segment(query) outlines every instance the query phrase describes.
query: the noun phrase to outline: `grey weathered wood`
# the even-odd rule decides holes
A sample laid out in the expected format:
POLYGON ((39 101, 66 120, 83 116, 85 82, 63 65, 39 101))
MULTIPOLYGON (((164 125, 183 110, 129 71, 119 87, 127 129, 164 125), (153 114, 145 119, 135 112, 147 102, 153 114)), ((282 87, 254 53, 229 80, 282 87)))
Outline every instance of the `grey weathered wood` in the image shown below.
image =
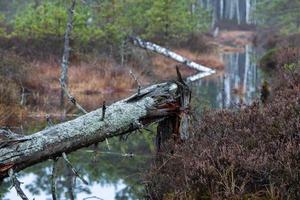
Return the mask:
POLYGON ((169 111, 165 108, 160 110, 166 103, 172 102, 179 106, 176 93, 173 89, 175 84, 167 83, 162 84, 154 85, 140 91, 140 94, 136 94, 126 99, 115 103, 107 107, 104 120, 102 120, 102 108, 101 108, 69 121, 49 127, 32 135, 16 137, 14 133, 12 137, 7 136, 8 132, 3 132, 7 135, 0 138, 0 180, 8 175, 8 170, 12 169, 17 172, 27 167, 50 158, 54 158, 61 155, 63 152, 68 153, 104 140, 111 137, 127 133, 127 132, 142 128, 143 126, 153 122, 171 114, 176 114, 173 110, 169 111))
POLYGON ((27 196, 26 196, 24 192, 21 188, 21 186, 20 188, 21 183, 16 177, 13 170, 11 168, 8 172, 9 175, 13 186, 15 187, 17 193, 21 198, 23 200, 29 200, 27 196))
POLYGON ((68 90, 66 85, 61 80, 61 87, 64 92, 64 93, 68 98, 71 103, 80 111, 85 114, 88 113, 83 107, 79 104, 78 103, 74 96, 71 95, 68 90))
POLYGON ((184 141, 188 139, 190 134, 189 133, 189 116, 191 96, 191 91, 183 79, 177 66, 177 79, 176 84, 177 82, 176 89, 177 87, 176 96, 178 105, 170 103, 168 105, 168 112, 172 111, 176 113, 175 115, 169 115, 162 120, 158 123, 156 139, 157 152, 167 152, 172 151, 169 144, 165 145, 166 141, 173 137, 177 141, 184 141))
POLYGON ((68 83, 68 67, 69 63, 70 47, 70 36, 73 26, 73 19, 74 11, 76 3, 76 0, 72 0, 71 6, 70 7, 68 11, 67 25, 64 38, 64 48, 62 60, 61 65, 61 75, 60 79, 62 87, 61 92, 61 97, 60 101, 62 108, 64 104, 64 90, 63 86, 67 87, 68 83))
POLYGON ((134 45, 138 46, 144 49, 149 50, 154 52, 165 56, 176 61, 201 72, 205 72, 205 76, 211 75, 212 74, 216 71, 208 67, 201 65, 190 60, 168 49, 160 46, 156 44, 149 42, 145 41, 138 37, 130 37, 130 39, 134 45))
POLYGON ((180 139, 182 140, 186 140, 188 139, 190 134, 189 133, 189 109, 191 98, 191 91, 182 78, 178 68, 176 68, 177 72, 178 82, 179 80, 180 85, 178 85, 178 88, 177 92, 180 97, 179 98, 180 108, 179 116, 177 116, 181 119, 178 119, 179 125, 178 131, 180 135, 180 139))

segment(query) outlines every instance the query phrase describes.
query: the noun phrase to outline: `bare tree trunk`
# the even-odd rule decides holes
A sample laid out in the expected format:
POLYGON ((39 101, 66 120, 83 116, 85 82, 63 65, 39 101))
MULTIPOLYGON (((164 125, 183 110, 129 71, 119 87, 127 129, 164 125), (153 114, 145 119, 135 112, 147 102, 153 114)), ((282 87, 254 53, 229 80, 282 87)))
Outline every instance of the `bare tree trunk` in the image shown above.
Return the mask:
POLYGON ((106 108, 104 120, 102 114, 102 107, 96 110, 72 120, 49 127, 32 135, 22 136, 6 131, 0 129, 0 180, 7 176, 10 168, 17 172, 27 167, 43 161, 50 158, 54 158, 64 153, 68 153, 76 150, 80 148, 89 146, 95 143, 100 142, 108 138, 126 133, 137 129, 168 116, 180 115, 182 111, 178 94, 173 90, 177 85, 170 83, 161 83, 163 84, 153 85, 140 91, 140 93, 121 101, 115 103, 106 108))
MULTIPOLYGON (((64 39, 64 50, 61 65, 61 79, 60 77, 61 84, 66 86, 67 88, 68 82, 68 67, 69 63, 70 47, 70 36, 73 26, 73 19, 74 11, 76 3, 76 0, 72 0, 71 6, 70 7, 68 11, 67 27, 66 28, 64 39)), ((61 95, 60 102, 62 108, 64 108, 64 91, 62 87, 61 91, 61 95)))
POLYGON ((147 50, 149 50, 159 54, 163 55, 187 66, 197 70, 201 72, 205 72, 208 75, 215 73, 215 70, 212 69, 208 67, 201 65, 190 60, 170 50, 155 44, 150 42, 143 41, 141 38, 137 37, 130 37, 131 42, 135 45, 147 50))

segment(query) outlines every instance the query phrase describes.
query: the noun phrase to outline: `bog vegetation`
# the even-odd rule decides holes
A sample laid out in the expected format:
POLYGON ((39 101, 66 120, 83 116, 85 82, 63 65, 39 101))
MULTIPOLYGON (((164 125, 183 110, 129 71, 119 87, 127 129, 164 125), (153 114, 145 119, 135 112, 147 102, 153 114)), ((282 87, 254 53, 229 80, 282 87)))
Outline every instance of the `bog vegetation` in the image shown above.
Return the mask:
MULTIPOLYGON (((130 35, 139 36, 145 39, 154 39, 159 43, 167 43, 174 46, 190 43, 189 38, 198 38, 198 49, 203 51, 202 47, 208 48, 202 38, 196 35, 208 30, 210 26, 210 12, 204 9, 194 0, 184 1, 156 0, 152 1, 140 0, 113 1, 106 0, 102 1, 77 1, 74 14, 73 29, 70 37, 72 50, 71 55, 71 65, 78 66, 70 70, 70 87, 79 100, 85 101, 87 109, 95 109, 99 102, 103 101, 103 97, 87 99, 85 94, 92 94, 109 93, 113 91, 123 92, 136 86, 127 71, 132 70, 139 75, 143 74, 143 83, 149 83, 150 78, 162 75, 155 69, 149 71, 149 65, 161 67, 165 61, 157 59, 129 46, 127 39, 130 35)), ((1 85, 1 96, 0 101, 1 113, 10 117, 0 118, 0 126, 17 125, 25 110, 20 104, 29 106, 42 105, 38 112, 53 110, 57 102, 56 93, 59 87, 58 80, 60 71, 59 67, 63 46, 64 34, 67 22, 68 9, 71 1, 49 0, 36 1, 30 0, 24 1, 19 0, 15 1, 0 1, 0 58, 1 82, 8 82, 7 86, 1 85)))
POLYGON ((300 164, 299 160, 300 128, 300 67, 299 34, 300 28, 299 13, 300 1, 273 1, 263 0, 258 2, 257 13, 257 20, 263 31, 264 38, 258 33, 256 44, 265 47, 267 52, 260 61, 261 68, 271 76, 261 87, 261 97, 248 106, 241 105, 231 110, 205 110, 192 126, 193 136, 190 141, 178 145, 171 141, 166 145, 170 150, 162 153, 146 177, 148 197, 152 199, 290 199, 300 199, 300 164))
MULTIPOLYGON (((166 146, 169 150, 160 154, 146 176, 147 199, 299 199, 300 195, 300 47, 300 0, 259 0, 257 4, 255 16, 259 30, 254 44, 265 47, 266 53, 258 62, 263 70, 271 77, 262 84, 260 96, 250 105, 240 105, 230 110, 204 110, 192 124, 191 130, 194 136, 188 141, 180 144, 170 141, 166 146)), ((174 75, 168 67, 174 68, 177 63, 159 58, 131 46, 127 42, 128 35, 139 36, 147 40, 151 40, 169 47, 176 47, 177 52, 209 65, 212 63, 221 69, 225 65, 214 58, 208 60, 215 47, 209 43, 203 33, 208 32, 211 27, 212 16, 210 10, 204 9, 197 0, 86 0, 77 2, 74 15, 73 30, 71 34, 71 48, 70 89, 80 102, 89 110, 96 108, 103 99, 115 92, 126 92, 137 86, 127 71, 132 70, 146 84, 159 80, 168 79, 174 75), (100 98, 92 94, 102 94, 100 98), (199 57, 198 52, 206 54, 199 57)), ((58 103, 59 83, 58 79, 60 71, 59 63, 63 47, 63 42, 70 0, 22 0, 10 1, 0 0, 0 127, 14 127, 21 123, 23 116, 30 112, 44 113, 54 111, 58 103), (42 109, 35 109, 35 105, 42 105, 42 109), (9 8, 9 12, 1 8, 9 8)), ((192 74, 187 69, 183 74, 192 74)))
POLYGON ((193 124, 193 136, 190 141, 180 145, 169 144, 171 151, 161 155, 163 161, 157 162, 148 175, 148 194, 150 199, 277 199, 298 199, 300 188, 299 182, 300 178, 299 146, 300 142, 300 67, 298 62, 292 65, 278 68, 277 74, 272 83, 272 96, 265 103, 255 102, 249 106, 233 110, 204 111, 200 119, 193 124))

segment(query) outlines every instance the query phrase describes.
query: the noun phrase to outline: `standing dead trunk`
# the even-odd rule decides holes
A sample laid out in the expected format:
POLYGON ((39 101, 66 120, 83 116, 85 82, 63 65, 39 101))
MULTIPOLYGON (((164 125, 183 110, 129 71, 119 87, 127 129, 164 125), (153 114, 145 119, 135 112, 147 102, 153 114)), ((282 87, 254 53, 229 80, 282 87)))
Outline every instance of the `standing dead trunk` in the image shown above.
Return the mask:
MULTIPOLYGON (((166 117, 161 121, 159 123, 157 129, 156 143, 158 152, 167 152, 169 147, 164 145, 168 140, 172 138, 176 142, 187 140, 189 137, 189 113, 190 107, 189 109, 191 98, 191 91, 183 80, 178 68, 176 67, 178 80, 177 81, 177 86, 176 97, 179 104, 178 110, 176 111, 177 115, 171 115, 166 117)), ((168 106, 170 107, 173 105, 169 104, 168 106)))
MULTIPOLYGON (((68 11, 67 25, 64 38, 64 50, 61 65, 61 75, 60 82, 61 80, 61 85, 65 85, 67 88, 68 82, 68 70, 70 51, 70 36, 73 26, 73 19, 74 11, 76 3, 76 0, 72 0, 71 6, 70 7, 68 11)), ((62 108, 64 108, 64 91, 62 86, 61 91, 60 103, 62 108)))

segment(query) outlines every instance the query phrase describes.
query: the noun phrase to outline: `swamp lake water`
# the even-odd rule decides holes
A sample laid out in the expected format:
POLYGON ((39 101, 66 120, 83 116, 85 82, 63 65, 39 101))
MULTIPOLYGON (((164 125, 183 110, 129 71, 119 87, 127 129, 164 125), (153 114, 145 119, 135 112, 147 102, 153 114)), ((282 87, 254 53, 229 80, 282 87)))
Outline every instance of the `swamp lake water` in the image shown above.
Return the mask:
MULTIPOLYGON (((116 138, 109 139, 109 146, 103 141, 95 151, 91 148, 81 149, 69 155, 69 158, 72 164, 89 183, 87 186, 79 180, 71 176, 62 160, 58 161, 57 184, 57 191, 58 199, 70 199, 70 193, 74 194, 75 199, 102 199, 106 200, 115 199, 142 199, 144 193, 143 178, 144 174, 150 167, 155 154, 155 131, 152 132, 144 131, 142 133, 138 132, 129 135, 127 140, 116 138)), ((255 64, 255 51, 250 45, 246 45, 245 52, 239 53, 226 53, 221 55, 225 63, 225 67, 223 71, 219 71, 213 75, 192 83, 193 106, 200 111, 203 107, 218 108, 233 108, 242 104, 248 104, 258 97, 259 89, 262 80, 260 71, 255 64)), ((38 164, 18 173, 18 177, 27 196, 31 199, 41 200, 46 199, 52 199, 51 194, 51 186, 52 160, 38 164)), ((0 186, 0 198, 7 200, 17 200, 22 198, 17 196, 15 189, 10 187, 11 183, 7 180, 0 186)), ((155 124, 150 128, 155 130, 155 124)))

